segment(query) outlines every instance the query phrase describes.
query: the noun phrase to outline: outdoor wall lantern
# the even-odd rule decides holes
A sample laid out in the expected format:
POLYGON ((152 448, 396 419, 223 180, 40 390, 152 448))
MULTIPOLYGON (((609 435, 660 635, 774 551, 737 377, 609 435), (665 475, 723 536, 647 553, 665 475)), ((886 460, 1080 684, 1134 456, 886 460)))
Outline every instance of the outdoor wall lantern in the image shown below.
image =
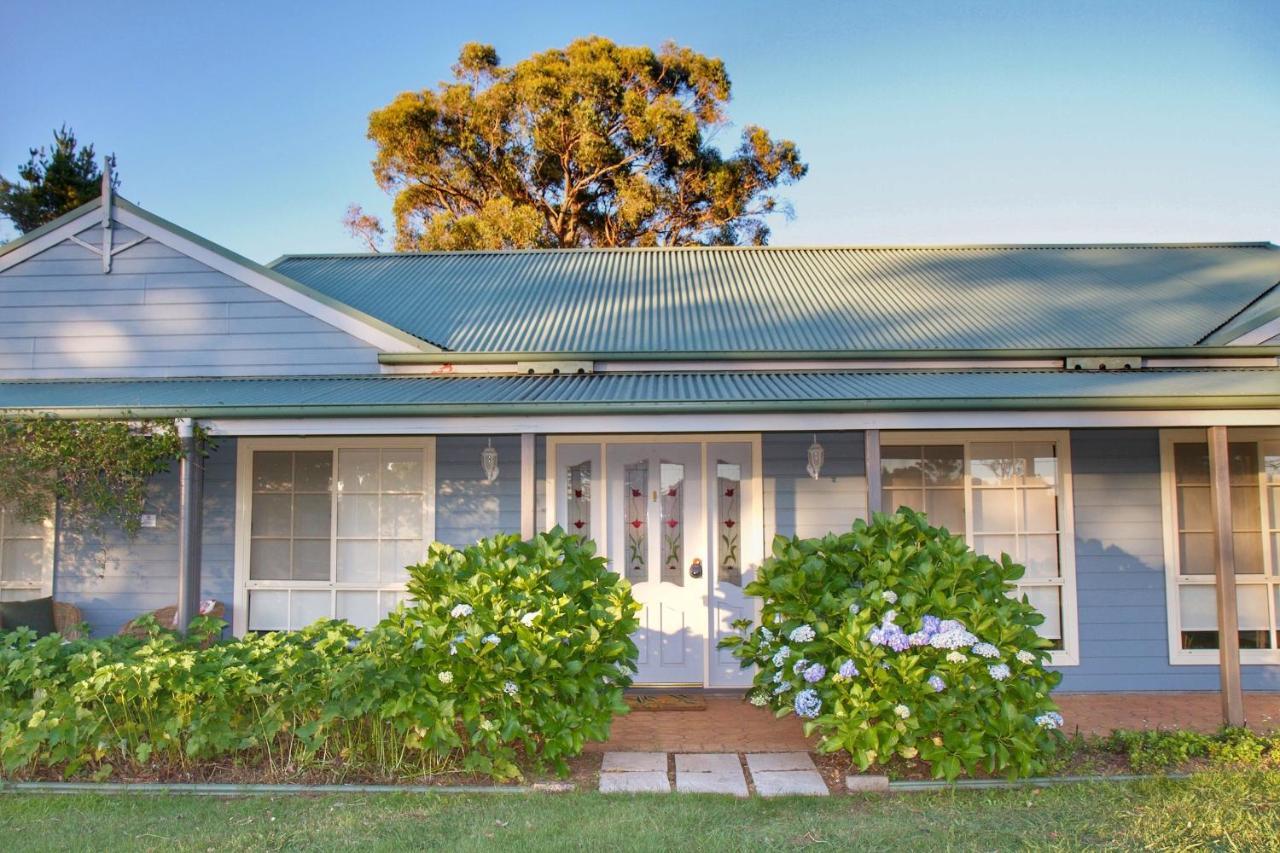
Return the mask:
POLYGON ((819 444, 815 433, 813 436, 813 442, 808 449, 807 456, 807 471, 810 477, 815 480, 819 479, 824 459, 824 450, 821 444, 819 444))
POLYGON ((490 439, 486 448, 482 450, 481 457, 481 465, 485 475, 487 483, 491 483, 497 478, 499 471, 497 450, 492 445, 492 440, 490 439))

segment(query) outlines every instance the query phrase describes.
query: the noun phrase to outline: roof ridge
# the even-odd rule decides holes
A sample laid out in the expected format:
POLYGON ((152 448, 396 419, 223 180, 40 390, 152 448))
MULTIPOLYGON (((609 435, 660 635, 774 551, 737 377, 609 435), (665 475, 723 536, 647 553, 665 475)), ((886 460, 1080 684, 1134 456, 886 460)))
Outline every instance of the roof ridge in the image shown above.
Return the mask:
POLYGON ((269 266, 295 259, 326 259, 371 260, 394 258, 472 256, 478 255, 519 256, 535 254, 646 253, 741 252, 820 252, 965 251, 1130 250, 1145 249, 1149 250, 1247 248, 1272 249, 1280 248, 1270 241, 1255 241, 1159 242, 1155 241, 1110 243, 999 243, 917 244, 837 244, 746 246, 661 246, 489 249, 414 251, 400 252, 347 252, 287 253, 272 261, 269 266))

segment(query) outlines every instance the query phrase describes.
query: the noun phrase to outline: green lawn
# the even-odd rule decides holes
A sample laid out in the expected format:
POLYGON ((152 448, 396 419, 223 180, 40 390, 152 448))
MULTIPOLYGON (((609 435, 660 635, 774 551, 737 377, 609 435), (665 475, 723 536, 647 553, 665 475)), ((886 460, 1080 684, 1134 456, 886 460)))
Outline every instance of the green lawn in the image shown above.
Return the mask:
POLYGON ((1106 846, 1114 848, 1280 850, 1280 772, 1232 773, 1214 770, 1185 781, 1076 785, 1043 790, 967 791, 870 797, 739 801, 701 796, 606 797, 595 793, 523 795, 411 795, 242 798, 232 800, 175 796, 7 795, 0 797, 0 837, 6 850, 212 850, 334 849, 563 850, 752 850, 815 846, 892 849, 1046 849, 1106 846))

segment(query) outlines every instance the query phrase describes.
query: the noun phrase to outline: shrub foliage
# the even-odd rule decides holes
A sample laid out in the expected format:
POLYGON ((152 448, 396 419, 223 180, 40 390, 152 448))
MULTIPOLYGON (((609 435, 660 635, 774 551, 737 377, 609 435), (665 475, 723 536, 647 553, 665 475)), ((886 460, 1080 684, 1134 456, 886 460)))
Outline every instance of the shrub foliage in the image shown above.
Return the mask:
POLYGON ((757 666, 750 701, 806 718, 806 732, 820 732, 822 751, 846 750, 862 769, 899 757, 929 761, 935 777, 951 779, 979 770, 1015 776, 1040 772, 1061 741, 1061 719, 1048 695, 1061 676, 1046 669, 1048 644, 1034 630, 1044 619, 1025 600, 1009 596, 1025 569, 1004 557, 998 562, 971 550, 962 539, 929 526, 924 516, 905 508, 892 515, 877 515, 871 525, 859 520, 850 532, 818 539, 776 538, 773 551, 746 592, 762 599, 762 624, 752 630, 750 621, 740 622, 741 635, 724 639, 744 666, 757 666))
POLYGON ((7 774, 61 768, 67 775, 152 765, 181 766, 225 757, 288 774, 314 771, 414 777, 454 767, 514 779, 523 762, 567 772, 566 759, 579 752, 587 740, 606 738, 613 715, 627 711, 621 696, 635 665, 636 604, 627 583, 611 572, 590 545, 556 530, 527 542, 501 535, 461 550, 434 544, 425 562, 410 568, 412 601, 366 633, 342 621, 321 621, 300 632, 263 634, 208 644, 224 623, 199 619, 188 639, 155 627, 147 640, 116 638, 65 643, 55 635, 38 639, 24 629, 0 636, 0 759, 7 774))

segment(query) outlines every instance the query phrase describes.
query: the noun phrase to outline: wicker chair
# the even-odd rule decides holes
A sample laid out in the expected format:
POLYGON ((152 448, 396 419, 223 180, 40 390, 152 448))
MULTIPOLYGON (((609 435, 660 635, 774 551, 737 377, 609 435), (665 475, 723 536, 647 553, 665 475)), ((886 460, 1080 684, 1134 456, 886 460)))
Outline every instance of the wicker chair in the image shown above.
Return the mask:
MULTIPOLYGON (((177 629, 176 622, 177 609, 176 605, 171 605, 140 615, 127 623, 117 632, 121 636, 130 636, 141 639, 146 638, 148 634, 146 626, 140 623, 148 616, 153 617, 162 628, 177 629)), ((211 606, 201 614, 213 618, 222 619, 225 613, 225 606, 222 602, 214 601, 211 606)))
POLYGON ((66 640, 77 640, 82 638, 83 634, 80 627, 84 621, 83 616, 79 608, 67 602, 53 601, 53 618, 56 631, 66 640))

